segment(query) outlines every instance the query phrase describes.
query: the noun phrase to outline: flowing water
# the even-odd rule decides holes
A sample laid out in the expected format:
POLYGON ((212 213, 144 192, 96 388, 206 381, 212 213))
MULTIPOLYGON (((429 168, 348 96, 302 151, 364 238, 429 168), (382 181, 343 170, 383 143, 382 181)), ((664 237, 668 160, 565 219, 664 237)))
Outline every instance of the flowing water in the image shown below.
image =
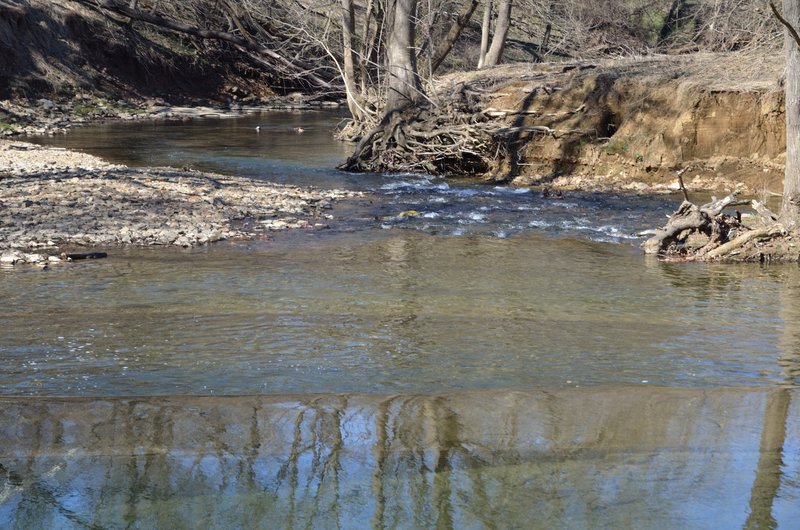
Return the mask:
POLYGON ((331 169, 349 150, 330 138, 337 116, 321 113, 272 113, 225 120, 92 126, 40 142, 85 150, 125 164, 186 166, 295 184, 365 190, 365 199, 337 206, 330 230, 270 234, 259 240, 190 249, 109 249, 109 259, 50 270, 0 269, 0 479, 0 527, 515 528, 792 528, 800 516, 800 428, 796 397, 800 379, 800 271, 794 266, 667 264, 641 256, 635 231, 660 224, 678 198, 572 193, 560 200, 543 198, 537 192, 420 175, 351 175, 331 169))

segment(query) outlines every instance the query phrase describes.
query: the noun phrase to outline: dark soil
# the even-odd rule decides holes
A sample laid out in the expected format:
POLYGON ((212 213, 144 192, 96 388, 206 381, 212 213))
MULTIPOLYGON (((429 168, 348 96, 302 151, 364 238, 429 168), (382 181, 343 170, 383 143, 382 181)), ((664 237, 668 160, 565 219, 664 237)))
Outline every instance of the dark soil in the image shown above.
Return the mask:
POLYGON ((243 60, 238 54, 212 43, 199 43, 156 31, 143 25, 101 16, 95 12, 71 1, 22 0, 18 1, 0 0, 0 99, 69 99, 77 93, 102 94, 106 98, 161 97, 174 103, 200 99, 253 100, 296 89, 290 82, 273 78, 264 69, 243 60))

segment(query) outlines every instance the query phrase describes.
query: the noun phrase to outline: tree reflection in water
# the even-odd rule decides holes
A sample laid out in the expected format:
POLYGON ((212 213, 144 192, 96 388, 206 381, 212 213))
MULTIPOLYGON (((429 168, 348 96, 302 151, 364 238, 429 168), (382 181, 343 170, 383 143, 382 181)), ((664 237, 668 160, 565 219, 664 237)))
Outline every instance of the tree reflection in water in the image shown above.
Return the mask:
POLYGON ((783 478, 798 471, 780 463, 780 448, 799 446, 800 424, 779 420, 800 416, 792 390, 717 389, 713 390, 613 387, 587 390, 466 392, 434 396, 394 396, 346 395, 229 397, 168 397, 103 399, 3 398, 0 407, 0 526, 28 528, 201 527, 440 528, 669 527, 768 527, 800 517, 798 481, 783 478))
POLYGON ((786 380, 786 386, 774 392, 767 404, 765 412, 760 447, 760 457, 750 499, 750 515, 745 526, 747 529, 778 528, 778 522, 775 516, 775 504, 780 495, 783 475, 784 459, 787 454, 787 431, 789 427, 792 393, 789 388, 796 386, 800 372, 800 285, 794 274, 780 274, 784 270, 779 267, 773 272, 781 277, 780 312, 783 322, 780 344, 782 353, 778 361, 782 369, 782 374, 786 380))

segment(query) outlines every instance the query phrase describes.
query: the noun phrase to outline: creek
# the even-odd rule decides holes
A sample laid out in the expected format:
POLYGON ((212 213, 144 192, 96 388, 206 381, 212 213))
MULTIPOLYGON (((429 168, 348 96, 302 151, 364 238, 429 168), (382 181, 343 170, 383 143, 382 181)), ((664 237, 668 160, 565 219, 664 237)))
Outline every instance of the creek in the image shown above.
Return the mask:
POLYGON ((661 224, 679 198, 573 192, 558 200, 533 191, 420 175, 352 175, 331 169, 349 152, 330 135, 339 115, 277 112, 224 120, 96 125, 37 142, 83 150, 128 165, 173 165, 303 185, 364 191, 365 198, 334 207, 330 230, 271 232, 258 239, 189 249, 113 248, 108 259, 42 271, 0 270, 0 419, 0 527, 122 527, 135 519, 141 527, 549 528, 792 527, 800 516, 800 442, 800 272, 796 266, 669 264, 642 256, 636 231, 661 224))

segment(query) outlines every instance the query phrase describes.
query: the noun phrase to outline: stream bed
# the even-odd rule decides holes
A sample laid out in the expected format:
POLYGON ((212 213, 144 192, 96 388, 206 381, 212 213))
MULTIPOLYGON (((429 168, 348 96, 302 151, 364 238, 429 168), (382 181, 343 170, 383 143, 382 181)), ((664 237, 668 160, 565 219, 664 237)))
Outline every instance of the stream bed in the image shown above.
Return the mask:
POLYGON ((328 230, 265 233, 262 239, 187 249, 111 248, 108 259, 48 270, 0 269, 0 527, 353 528, 741 528, 792 528, 800 516, 800 428, 797 399, 800 382, 800 270, 795 266, 668 264, 641 255, 636 231, 660 225, 680 198, 570 192, 563 199, 545 198, 534 191, 419 175, 352 175, 331 169, 349 152, 330 135, 339 116, 322 113, 271 113, 226 120, 98 125, 37 141, 85 151, 129 165, 174 165, 301 185, 362 190, 364 199, 337 205, 328 230))

